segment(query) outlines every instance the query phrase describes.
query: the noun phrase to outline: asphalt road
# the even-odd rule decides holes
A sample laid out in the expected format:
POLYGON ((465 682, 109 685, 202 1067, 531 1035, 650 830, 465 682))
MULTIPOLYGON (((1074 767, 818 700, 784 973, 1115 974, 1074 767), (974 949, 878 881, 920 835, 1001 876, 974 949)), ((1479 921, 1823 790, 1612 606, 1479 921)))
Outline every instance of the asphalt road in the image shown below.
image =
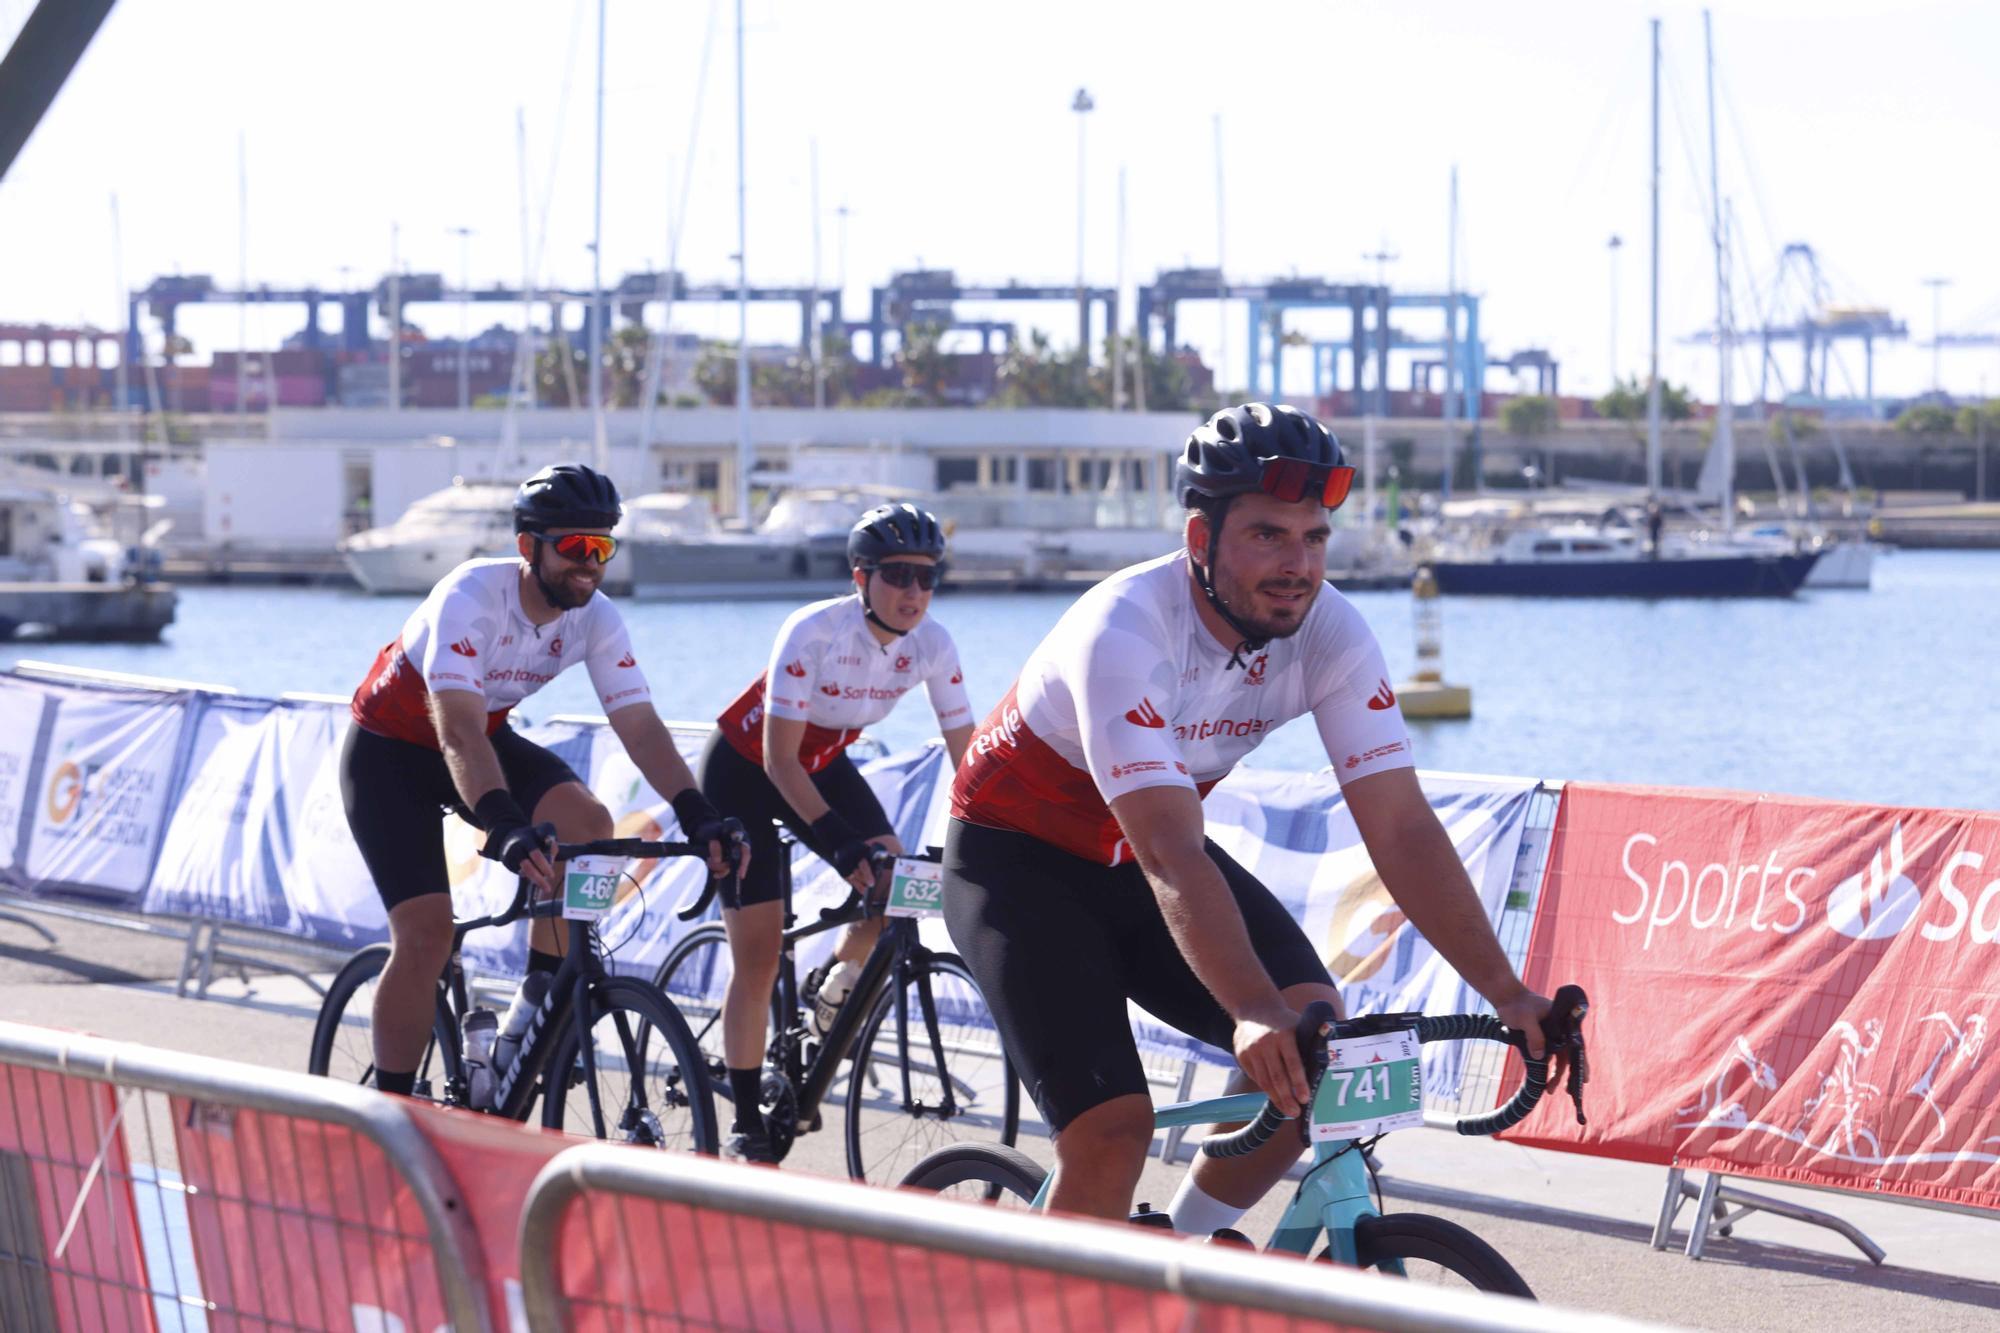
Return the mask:
MULTIPOLYGON (((1661 1169, 1411 1130, 1385 1141, 1379 1150, 1388 1211, 1421 1210, 1450 1218, 1478 1232, 1513 1262, 1543 1300, 1573 1307, 1704 1329, 1823 1330, 1834 1327, 1875 1330, 2000 1329, 2000 1222, 1881 1201, 1746 1183, 1748 1188, 1840 1214, 1889 1251, 1886 1264, 1874 1267, 1834 1232, 1762 1214, 1742 1220, 1730 1238, 1714 1237, 1699 1263, 1680 1254, 1693 1204, 1684 1208, 1670 1249, 1655 1252, 1648 1243, 1665 1184, 1661 1169)), ((208 1001, 174 998, 183 944, 76 921, 37 917, 57 938, 51 947, 19 924, 0 918, 0 1016, 288 1070, 303 1070, 316 1000, 297 980, 268 974, 221 975, 208 1001)), ((801 1139, 784 1169, 845 1174, 840 1136, 830 1114, 827 1131, 801 1139)), ((1138 1196, 1163 1207, 1186 1168, 1150 1162, 1138 1196)), ((1261 1239, 1283 1208, 1282 1190, 1253 1211, 1243 1230, 1261 1239)), ((1052 1159, 1047 1140, 1025 1136, 1021 1148, 1044 1163, 1052 1159)))

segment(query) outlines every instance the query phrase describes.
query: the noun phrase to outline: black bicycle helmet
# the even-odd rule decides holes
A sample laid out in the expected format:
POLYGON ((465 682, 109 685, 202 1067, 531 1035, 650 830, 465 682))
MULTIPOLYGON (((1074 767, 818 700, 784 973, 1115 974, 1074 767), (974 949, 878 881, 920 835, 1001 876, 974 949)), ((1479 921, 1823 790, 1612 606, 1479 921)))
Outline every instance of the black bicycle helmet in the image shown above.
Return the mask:
POLYGON ((852 568, 877 565, 884 559, 897 556, 928 556, 942 561, 947 545, 945 533, 935 516, 906 502, 878 506, 865 512, 849 533, 846 550, 852 568))
POLYGON ((543 468, 518 486, 513 505, 516 532, 535 533, 561 529, 614 528, 623 513, 617 487, 609 478, 584 464, 562 463, 543 468))
POLYGON ((1190 435, 1175 471, 1175 492, 1183 508, 1193 508, 1203 500, 1223 499, 1259 490, 1264 462, 1277 458, 1297 459, 1319 469, 1344 466, 1343 454, 1337 439, 1316 419, 1288 405, 1273 406, 1252 402, 1218 411, 1190 435))

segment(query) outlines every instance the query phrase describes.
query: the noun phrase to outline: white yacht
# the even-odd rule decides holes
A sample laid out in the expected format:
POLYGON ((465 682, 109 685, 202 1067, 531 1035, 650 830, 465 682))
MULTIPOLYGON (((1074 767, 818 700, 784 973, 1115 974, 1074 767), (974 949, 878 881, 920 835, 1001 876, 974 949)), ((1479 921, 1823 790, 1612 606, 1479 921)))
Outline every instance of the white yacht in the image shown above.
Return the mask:
POLYGON ((158 581, 162 562, 158 544, 167 524, 144 526, 147 512, 159 502, 113 490, 103 484, 25 469, 0 470, 0 641, 31 627, 61 639, 154 640, 174 618, 177 598, 173 588, 158 581))
POLYGON ((705 497, 659 491, 629 501, 620 531, 624 544, 620 555, 635 598, 726 596, 793 596, 832 595, 845 579, 845 526, 840 530, 839 560, 831 564, 816 556, 805 535, 783 524, 774 529, 770 521, 754 532, 726 529, 717 523, 705 497))
POLYGON ((427 594, 447 572, 468 559, 515 554, 512 508, 516 487, 510 484, 456 482, 451 486, 420 498, 392 524, 364 531, 338 543, 347 567, 363 590, 372 594, 427 594))

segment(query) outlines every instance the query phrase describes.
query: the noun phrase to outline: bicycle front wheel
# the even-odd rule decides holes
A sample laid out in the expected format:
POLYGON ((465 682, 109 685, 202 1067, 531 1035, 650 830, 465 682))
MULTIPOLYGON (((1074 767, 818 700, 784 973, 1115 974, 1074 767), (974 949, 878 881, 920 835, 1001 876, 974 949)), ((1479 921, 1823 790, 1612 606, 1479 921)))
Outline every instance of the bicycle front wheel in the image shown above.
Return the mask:
MULTIPOLYGON (((316 1022, 309 1050, 308 1073, 373 1087, 374 1083, 373 1012, 379 977, 389 958, 389 946, 380 944, 366 947, 351 957, 329 985, 316 1022)), ((443 1100, 458 1071, 458 1048, 440 988, 439 1006, 434 1007, 431 1035, 416 1070, 415 1096, 443 1100)))
POLYGON ((1019 1085, 980 991, 964 964, 954 955, 932 954, 911 966, 900 989, 892 978, 880 991, 855 1046, 846 1107, 846 1147, 850 1176, 883 1185, 897 1180, 928 1155, 959 1142, 1014 1144, 1019 1124, 1019 1085))
POLYGON ((684 1017, 700 1049, 708 1076, 718 1095, 728 1096, 721 1007, 733 974, 733 958, 723 925, 711 922, 691 931, 672 946, 655 979, 655 985, 684 1017))
POLYGON ((1478 1235, 1446 1219, 1421 1214, 1403 1213, 1362 1218, 1354 1225, 1358 1266, 1404 1276, 1414 1281, 1535 1300, 1532 1289, 1506 1259, 1478 1235))
POLYGON ((983 1143, 954 1145, 927 1155, 898 1182, 902 1187, 933 1192, 971 1202, 990 1202, 1000 1207, 1019 1209, 1029 1206, 1040 1191, 1048 1172, 1038 1163, 1012 1147, 983 1143))
POLYGON ((678 1010, 647 982, 627 977, 612 977, 590 989, 590 1016, 570 1013, 544 1072, 543 1125, 617 1142, 714 1154, 719 1146, 713 1096, 696 1041, 678 1010), (579 1032, 588 1031, 595 1079, 586 1080, 579 1032))

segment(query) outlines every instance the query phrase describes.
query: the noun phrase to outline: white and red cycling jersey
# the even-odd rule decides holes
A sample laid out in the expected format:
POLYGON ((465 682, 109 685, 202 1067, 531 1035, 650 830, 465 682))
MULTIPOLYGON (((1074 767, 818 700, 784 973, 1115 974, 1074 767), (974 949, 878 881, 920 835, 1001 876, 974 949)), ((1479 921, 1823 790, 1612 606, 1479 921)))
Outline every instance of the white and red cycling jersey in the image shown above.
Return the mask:
POLYGON ((1277 726, 1311 712, 1341 783, 1415 762, 1378 643, 1356 609, 1333 588, 1322 588, 1297 634, 1270 642, 1241 667, 1229 667, 1232 654, 1200 621, 1184 551, 1128 568, 1090 589, 1064 616, 1032 654, 1014 685, 976 732, 952 787, 951 814, 974 824, 1030 834, 1087 860, 1116 866, 1132 855, 1108 802, 1131 791, 1161 785, 1187 786, 1203 796, 1277 726))
POLYGON ((863 728, 886 717, 907 690, 923 683, 942 729, 968 725, 972 715, 955 644, 944 627, 927 617, 908 633, 884 645, 873 637, 858 594, 809 604, 790 615, 779 631, 767 669, 717 719, 723 736, 739 754, 761 766, 763 762, 763 720, 767 709, 771 716, 807 722, 798 757, 808 773, 818 772, 861 735, 863 728))
POLYGON ((613 603, 600 590, 582 607, 564 611, 553 623, 537 626, 523 612, 519 598, 519 560, 500 558, 468 561, 443 578, 407 620, 398 638, 382 648, 350 704, 353 721, 370 733, 441 749, 427 705, 432 692, 457 689, 482 695, 488 712, 487 735, 497 731, 513 707, 572 665, 585 664, 605 713, 650 699, 650 689, 634 655, 626 625, 613 603))

